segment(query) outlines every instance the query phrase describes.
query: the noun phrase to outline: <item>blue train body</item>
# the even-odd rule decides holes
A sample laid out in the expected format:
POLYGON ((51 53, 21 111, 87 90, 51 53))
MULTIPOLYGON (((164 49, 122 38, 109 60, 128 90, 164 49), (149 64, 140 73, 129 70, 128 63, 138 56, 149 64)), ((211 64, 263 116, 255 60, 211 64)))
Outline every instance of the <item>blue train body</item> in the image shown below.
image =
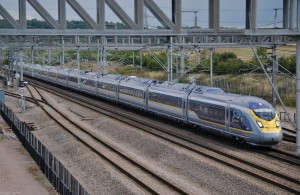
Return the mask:
POLYGON ((155 80, 133 77, 126 77, 118 75, 101 75, 96 73, 80 71, 71 69, 64 69, 34 65, 23 65, 24 75, 54 83, 59 85, 104 98, 141 109, 150 112, 170 118, 174 119, 182 123, 186 123, 212 131, 220 133, 228 137, 232 137, 240 141, 244 141, 251 145, 268 146, 272 146, 278 144, 282 140, 283 136, 278 117, 272 106, 266 101, 260 98, 235 94, 225 93, 222 89, 218 88, 185 84, 175 84, 161 83, 155 80))

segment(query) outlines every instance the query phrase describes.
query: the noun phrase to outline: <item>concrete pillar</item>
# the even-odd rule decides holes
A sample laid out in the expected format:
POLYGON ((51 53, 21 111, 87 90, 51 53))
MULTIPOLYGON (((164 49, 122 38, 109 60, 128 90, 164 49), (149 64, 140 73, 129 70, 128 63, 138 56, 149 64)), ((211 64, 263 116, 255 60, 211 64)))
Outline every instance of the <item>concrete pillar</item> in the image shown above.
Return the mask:
POLYGON ((220 0, 209 0, 209 27, 210 29, 219 30, 220 26, 220 0))
POLYGON ((27 27, 26 11, 26 1, 24 0, 19 0, 19 18, 20 28, 22 29, 26 29, 27 27))
POLYGON ((66 29, 66 0, 58 0, 58 18, 60 25, 60 29, 66 29))
POLYGON ((290 0, 290 29, 293 30, 295 29, 295 25, 296 11, 296 0, 290 0))
POLYGON ((100 30, 104 30, 105 28, 105 0, 97 0, 97 23, 99 24, 100 28, 100 30))
POLYGON ((296 137, 297 153, 300 157, 300 39, 298 36, 297 42, 296 59, 296 137))
POLYGON ((297 0, 297 12, 296 10, 297 16, 297 28, 299 31, 300 27, 300 0, 297 0))
POLYGON ((288 20, 289 22, 289 8, 290 0, 283 0, 283 28, 286 29, 287 29, 289 25, 288 20))
POLYGON ((138 29, 141 30, 144 28, 144 5, 145 7, 144 2, 144 0, 136 0, 134 1, 135 3, 135 21, 138 26, 138 29))
POLYGON ((175 29, 179 31, 181 30, 182 24, 182 5, 181 0, 172 0, 172 21, 175 25, 176 26, 175 29))
POLYGON ((252 0, 251 3, 251 18, 250 27, 252 30, 256 30, 257 28, 257 0, 252 0))
POLYGON ((246 29, 250 29, 251 14, 251 0, 246 0, 246 18, 245 23, 246 21, 245 27, 246 29))

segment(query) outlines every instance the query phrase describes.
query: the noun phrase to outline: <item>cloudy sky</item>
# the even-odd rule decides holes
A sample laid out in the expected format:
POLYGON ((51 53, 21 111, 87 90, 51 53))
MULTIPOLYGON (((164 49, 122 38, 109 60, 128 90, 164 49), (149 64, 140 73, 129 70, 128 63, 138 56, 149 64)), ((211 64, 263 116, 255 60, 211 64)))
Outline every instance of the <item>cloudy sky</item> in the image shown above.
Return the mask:
MULTIPOLYGON (((220 18, 221 26, 226 27, 236 27, 244 28, 245 18, 245 0, 220 0, 220 5, 221 13, 220 18)), ((282 8, 283 0, 257 0, 258 4, 258 10, 257 23, 258 27, 267 27, 274 26, 274 17, 275 13, 274 8, 282 8)), ((204 28, 208 27, 208 0, 182 0, 182 11, 198 11, 197 15, 198 19, 198 25, 204 28)), ((18 5, 18 0, 0 0, 0 4, 16 19, 19 17, 17 5, 18 5)), ((90 15, 90 16, 96 20, 96 0, 77 0, 90 15)), ((57 0, 36 0, 39 2, 45 7, 46 7, 50 14, 56 19, 58 18, 57 4, 57 0)), ((116 0, 131 18, 134 18, 134 0, 116 0)), ((171 16, 171 0, 154 0, 165 13, 169 16, 171 16)), ((194 26, 194 13, 184 12, 186 13, 182 13, 182 24, 185 26, 194 26)), ((27 2, 27 19, 31 19, 36 18, 42 20, 38 13, 27 2)), ((106 6, 106 21, 120 22, 117 16, 106 6)), ((75 13, 69 5, 67 5, 67 20, 81 20, 79 16, 75 13)), ((153 16, 149 10, 147 12, 147 16, 149 27, 155 27, 159 25, 159 23, 153 16)), ((282 26, 282 10, 278 10, 277 24, 278 28, 282 26)), ((1 14, 0 17, 2 19, 1 14)))

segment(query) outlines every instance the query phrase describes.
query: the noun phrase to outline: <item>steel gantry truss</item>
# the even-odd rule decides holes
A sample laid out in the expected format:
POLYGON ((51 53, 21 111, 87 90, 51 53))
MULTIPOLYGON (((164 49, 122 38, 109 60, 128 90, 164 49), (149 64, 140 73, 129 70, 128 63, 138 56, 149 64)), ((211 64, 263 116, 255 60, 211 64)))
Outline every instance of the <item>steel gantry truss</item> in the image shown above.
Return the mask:
POLYGON ((295 36, 299 35, 298 26, 295 22, 299 20, 299 0, 283 0, 283 29, 261 29, 257 27, 257 0, 246 0, 246 8, 245 29, 222 29, 220 25, 220 0, 209 0, 208 12, 209 11, 208 29, 194 29, 184 30, 181 28, 182 24, 182 0, 171 0, 171 17, 167 16, 154 0, 134 0, 134 19, 131 18, 116 0, 95 0, 95 7, 97 14, 97 21, 94 20, 83 7, 79 4, 77 0, 56 0, 58 11, 58 20, 55 20, 43 5, 40 4, 38 0, 19 0, 17 9, 19 10, 19 21, 16 21, 10 13, 0 4, 0 15, 11 24, 12 29, 1 29, 0 33, 1 37, 7 35, 12 36, 62 35, 65 36, 73 35, 96 36, 207 36, 211 35, 228 36, 257 36, 284 35, 295 36), (30 4, 51 27, 51 29, 27 29, 26 1, 30 4), (88 25, 90 29, 67 29, 66 8, 67 3, 88 25), (119 17, 122 22, 126 25, 127 29, 106 29, 105 20, 106 5, 119 17), (145 29, 144 19, 145 15, 145 6, 162 25, 164 29, 145 29))
MULTIPOLYGON (((62 66, 64 62, 64 49, 71 49, 76 50, 93 49, 99 51, 103 57, 106 55, 105 50, 138 50, 165 49, 169 55, 167 59, 168 64, 167 71, 169 72, 172 59, 168 59, 172 54, 173 49, 180 51, 182 57, 181 62, 184 63, 184 49, 192 49, 205 48, 210 49, 211 57, 213 48, 230 47, 249 47, 249 43, 256 45, 268 46, 276 49, 277 45, 296 43, 297 47, 296 55, 297 77, 296 119, 297 141, 297 151, 300 155, 300 0, 282 0, 283 22, 282 28, 270 28, 262 29, 257 26, 257 10, 258 0, 245 0, 245 28, 239 29, 226 29, 221 27, 220 20, 220 0, 208 0, 208 29, 199 28, 196 23, 194 29, 182 29, 182 0, 170 0, 171 15, 170 17, 159 7, 156 0, 134 0, 134 15, 133 19, 128 15, 126 9, 121 6, 117 0, 95 0, 95 7, 97 15, 96 20, 93 19, 77 0, 47 0, 52 3, 57 3, 58 11, 58 20, 54 19, 44 6, 40 4, 38 0, 18 0, 19 20, 16 20, 0 3, 0 15, 10 24, 12 28, 4 29, 0 29, 0 48, 8 48, 14 51, 20 49, 51 49, 56 48, 62 50, 62 66), (31 5, 49 25, 52 29, 27 29, 27 2, 31 5), (68 29, 67 26, 66 8, 68 4, 86 23, 90 29, 68 29), (106 20, 105 18, 106 6, 110 8, 119 18, 126 27, 126 29, 107 29, 105 25, 106 20), (148 9, 164 28, 158 29, 151 29, 145 28, 147 21, 145 14, 148 9)), ((172 73, 168 76, 172 81, 172 73)), ((203 3, 199 0, 199 4, 203 3)), ((185 72, 182 68, 181 72, 185 72)))

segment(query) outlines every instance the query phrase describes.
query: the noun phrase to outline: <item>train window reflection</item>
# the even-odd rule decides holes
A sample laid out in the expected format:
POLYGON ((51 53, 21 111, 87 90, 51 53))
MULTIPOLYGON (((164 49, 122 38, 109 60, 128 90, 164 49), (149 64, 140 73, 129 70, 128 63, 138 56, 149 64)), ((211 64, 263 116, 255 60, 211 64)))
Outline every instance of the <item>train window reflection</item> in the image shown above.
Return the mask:
POLYGON ((253 109, 253 110, 256 115, 257 116, 262 119, 267 120, 271 120, 275 117, 275 113, 273 109, 267 108, 256 108, 258 109, 253 109))
POLYGON ((170 105, 172 106, 181 108, 182 106, 182 98, 170 96, 169 95, 161 94, 150 92, 149 95, 149 100, 151 101, 158 102, 164 104, 170 105))

